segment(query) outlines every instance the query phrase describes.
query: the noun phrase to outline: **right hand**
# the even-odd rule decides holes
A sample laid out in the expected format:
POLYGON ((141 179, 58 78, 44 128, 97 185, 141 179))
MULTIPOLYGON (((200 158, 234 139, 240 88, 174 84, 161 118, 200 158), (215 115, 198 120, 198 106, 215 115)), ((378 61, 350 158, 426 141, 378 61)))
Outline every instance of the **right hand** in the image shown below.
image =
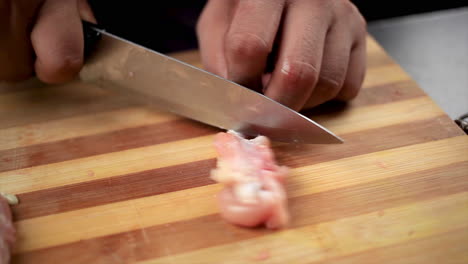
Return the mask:
POLYGON ((20 81, 35 75, 45 83, 60 83, 73 79, 80 70, 83 64, 83 53, 84 45, 81 19, 96 23, 93 14, 86 0, 0 0, 0 81, 20 81))
POLYGON ((263 90, 265 95, 295 110, 299 110, 305 106, 309 107, 316 106, 333 99, 347 101, 356 97, 361 87, 366 70, 366 22, 354 4, 349 0, 209 0, 201 16, 197 26, 202 62, 207 70, 258 91, 263 90))

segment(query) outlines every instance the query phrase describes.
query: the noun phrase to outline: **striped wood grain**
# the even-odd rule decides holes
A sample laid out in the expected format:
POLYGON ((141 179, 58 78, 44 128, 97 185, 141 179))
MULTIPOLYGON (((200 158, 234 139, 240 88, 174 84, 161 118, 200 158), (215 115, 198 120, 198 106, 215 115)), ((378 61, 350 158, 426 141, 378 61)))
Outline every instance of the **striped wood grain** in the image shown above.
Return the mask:
MULTIPOLYGON (((281 231, 237 228, 226 223, 218 216, 214 196, 221 188, 207 177, 213 167, 215 155, 212 145, 212 135, 219 130, 128 101, 124 96, 87 84, 76 82, 64 85, 46 86, 33 80, 15 85, 0 84, 0 190, 18 195, 21 203, 13 208, 18 234, 13 263, 114 263, 127 262, 162 263, 245 263, 262 261, 266 263, 467 263, 468 256, 468 140, 446 115, 383 50, 373 39, 368 38, 368 69, 362 92, 354 101, 348 104, 329 103, 303 112, 344 138, 346 143, 341 145, 303 145, 273 144, 279 162, 292 168, 287 185, 292 219, 291 226, 281 231)), ((173 55, 179 59, 200 67, 198 53, 191 51, 173 55)))

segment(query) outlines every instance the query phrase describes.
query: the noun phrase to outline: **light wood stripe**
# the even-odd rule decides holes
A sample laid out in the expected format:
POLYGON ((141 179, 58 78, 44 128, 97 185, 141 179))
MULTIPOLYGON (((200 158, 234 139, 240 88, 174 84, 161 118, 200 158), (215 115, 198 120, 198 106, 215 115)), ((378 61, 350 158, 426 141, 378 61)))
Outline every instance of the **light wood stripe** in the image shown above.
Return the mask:
POLYGON ((4 150, 62 140, 96 134, 103 133, 139 126, 159 124, 165 122, 181 118, 174 115, 141 107, 131 107, 128 108, 105 112, 84 115, 61 120, 56 120, 23 126, 7 128, 0 130, 0 150, 4 150))
POLYGON ((401 81, 407 81, 412 79, 402 68, 397 65, 384 65, 386 66, 381 66, 367 69, 366 76, 364 80, 363 87, 364 89, 385 84, 390 83, 401 81))
POLYGON ((312 117, 314 120, 323 125, 330 128, 337 135, 353 132, 385 126, 410 122, 427 119, 435 116, 444 115, 444 112, 439 108, 435 106, 432 100, 426 97, 400 101, 392 103, 371 106, 359 108, 352 108, 339 112, 312 117))
POLYGON ((366 40, 366 44, 367 54, 386 54, 385 50, 379 45, 375 38, 374 39, 371 35, 367 35, 366 40))
MULTIPOLYGON (((17 252, 23 252, 101 236, 184 220, 205 215, 213 214, 217 211, 213 197, 221 187, 216 184, 187 190, 115 203, 20 221, 16 223, 21 238, 18 244, 17 252), (159 212, 173 212, 163 214, 159 212)), ((293 169, 289 185, 291 190, 290 197, 321 192, 337 188, 337 184, 342 187, 364 182, 390 178, 406 173, 417 172, 422 168, 418 165, 422 162, 427 163, 425 170, 457 162, 462 162, 468 160, 468 138, 463 136, 374 153, 313 165, 307 168, 293 169), (313 173, 319 172, 321 177, 316 178, 316 184, 310 184, 313 173), (349 175, 359 176, 360 181, 349 180, 349 175), (381 164, 388 165, 390 169, 380 168, 381 164), (404 154, 405 160, 400 159, 404 154), (420 161, 421 156, 426 158, 420 161)))
MULTIPOLYGON (((13 208, 15 219, 19 220, 68 211, 120 201, 175 191, 206 185, 212 183, 206 176, 215 165, 215 159, 210 159, 140 172, 116 176, 98 180, 46 189, 20 194, 21 203, 13 208), (68 197, 69 193, 75 194, 73 200, 68 197)), ((307 145, 295 146, 287 144, 283 144, 275 147, 276 156, 279 162, 292 168, 302 167, 328 161, 369 153, 456 136, 463 134, 458 130, 453 129, 452 121, 445 117, 441 117, 412 123, 380 128, 343 135, 347 143, 339 145, 307 145), (431 137, 423 136, 428 131, 438 131, 431 134, 431 137), (392 138, 391 142, 387 138, 392 138), (439 129, 442 125, 443 129, 439 129)))
MULTIPOLYGON (((312 262, 315 264, 323 264, 327 263, 340 264, 346 264, 357 263, 361 264, 382 263, 396 263, 403 264, 426 263, 461 264, 468 264, 468 245, 466 242, 468 235, 468 228, 463 228, 458 230, 454 230, 443 234, 439 234, 428 238, 410 240, 402 243, 374 249, 370 249, 365 251, 317 262, 312 262)), ((408 237, 414 233, 409 232, 408 237)))
MULTIPOLYGON (((125 174, 201 160, 216 157, 212 145, 212 136, 206 136, 146 147, 138 148, 68 161, 0 173, 0 184, 5 192, 16 193, 28 192, 48 188, 125 174), (94 171, 91 177, 89 171, 94 171)), ((359 108, 353 108, 336 115, 331 119, 315 119, 337 134, 343 134, 395 124, 407 123, 426 119, 444 114, 439 108, 432 106, 430 98, 422 98, 396 102, 379 106, 371 106, 359 108)))
POLYGON ((394 60, 388 55, 384 53, 374 52, 376 53, 369 53, 368 51, 368 55, 366 63, 367 69, 371 69, 377 67, 382 67, 380 66, 395 64, 394 60))
POLYGON ((436 199, 384 210, 386 214, 371 213, 291 230, 276 233, 257 238, 217 247, 207 248, 183 254, 141 262, 149 264, 166 263, 243 263, 253 260, 261 251, 268 251, 272 256, 263 263, 308 263, 329 258, 360 252, 374 248, 387 246, 408 241, 436 236, 454 230, 461 229, 467 234, 468 223, 466 219, 468 215, 468 193, 464 192, 436 199), (289 244, 288 241, 295 241, 289 244))
POLYGON ((72 82, 58 85, 54 85, 35 87, 28 87, 28 90, 21 90, 12 93, 0 94, 0 105, 2 105, 2 113, 7 109, 15 109, 19 110, 27 107, 38 106, 52 108, 57 107, 62 102, 56 102, 56 105, 50 103, 54 100, 60 99, 65 100, 69 103, 82 103, 97 97, 104 97, 112 94, 107 90, 101 89, 89 83, 76 82, 72 82))
POLYGON ((100 112, 113 110, 138 105, 123 96, 116 94, 110 92, 89 84, 79 83, 69 83, 64 85, 50 86, 39 88, 24 89, 19 92, 0 94, 0 103, 1 107, 0 114, 0 129, 18 126, 24 126, 47 121, 100 112))

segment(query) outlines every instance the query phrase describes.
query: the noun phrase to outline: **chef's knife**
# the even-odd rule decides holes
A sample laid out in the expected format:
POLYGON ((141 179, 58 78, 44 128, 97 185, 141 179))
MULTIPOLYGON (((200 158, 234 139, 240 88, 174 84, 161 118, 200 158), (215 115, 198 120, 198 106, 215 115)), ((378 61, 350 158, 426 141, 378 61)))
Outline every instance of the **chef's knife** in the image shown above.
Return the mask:
POLYGON ((343 143, 341 139, 319 124, 261 94, 230 81, 195 67, 111 34, 89 23, 84 23, 85 37, 87 41, 84 46, 89 49, 89 41, 100 35, 86 61, 85 65, 80 73, 81 80, 95 82, 101 86, 120 90, 128 95, 167 111, 217 127, 228 130, 234 130, 248 136, 264 135, 275 141, 283 142, 327 144, 332 143, 343 143))

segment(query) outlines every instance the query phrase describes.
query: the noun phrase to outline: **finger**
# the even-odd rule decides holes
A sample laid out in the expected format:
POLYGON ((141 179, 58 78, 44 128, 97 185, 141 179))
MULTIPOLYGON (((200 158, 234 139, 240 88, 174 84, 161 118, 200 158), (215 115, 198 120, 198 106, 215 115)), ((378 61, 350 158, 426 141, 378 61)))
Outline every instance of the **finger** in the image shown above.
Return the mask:
POLYGON ((254 85, 261 86, 261 77, 264 72, 268 55, 271 52, 280 22, 284 6, 284 0, 244 0, 238 2, 235 13, 225 38, 225 48, 228 76, 229 79, 242 84, 250 86, 254 85))
POLYGON ((93 12, 88 2, 88 0, 78 0, 78 8, 80 16, 83 20, 96 24, 97 22, 93 12))
POLYGON ((224 38, 226 31, 227 31, 235 9, 235 1, 225 1, 211 0, 206 5, 202 12, 197 24, 197 33, 202 62, 206 70, 226 78, 227 74, 226 63, 224 53, 224 38))
POLYGON ((346 101, 350 100, 356 97, 358 93, 361 88, 365 75, 366 69, 366 39, 365 26, 363 26, 364 31, 360 30, 357 42, 354 46, 351 51, 346 77, 343 86, 336 99, 346 101))
POLYGON ((353 42, 353 39, 345 24, 338 22, 332 26, 326 38, 320 73, 318 82, 304 108, 308 108, 313 107, 335 98, 340 91, 344 83, 346 77, 351 47, 353 42))
POLYGON ((36 75, 44 82, 53 83, 58 83, 67 81, 73 78, 81 68, 83 61, 83 34, 81 21, 76 0, 47 0, 43 5, 38 15, 37 22, 32 31, 31 38, 33 47, 36 53, 37 58, 35 64, 36 75))
POLYGON ((281 42, 279 49, 279 56, 274 69, 272 77, 266 89, 265 94, 269 97, 295 110, 299 110, 311 95, 312 91, 318 80, 318 75, 321 67, 322 55, 324 48, 325 37, 331 21, 331 16, 324 10, 328 10, 323 6, 329 1, 296 1, 289 4, 285 15, 281 42))

